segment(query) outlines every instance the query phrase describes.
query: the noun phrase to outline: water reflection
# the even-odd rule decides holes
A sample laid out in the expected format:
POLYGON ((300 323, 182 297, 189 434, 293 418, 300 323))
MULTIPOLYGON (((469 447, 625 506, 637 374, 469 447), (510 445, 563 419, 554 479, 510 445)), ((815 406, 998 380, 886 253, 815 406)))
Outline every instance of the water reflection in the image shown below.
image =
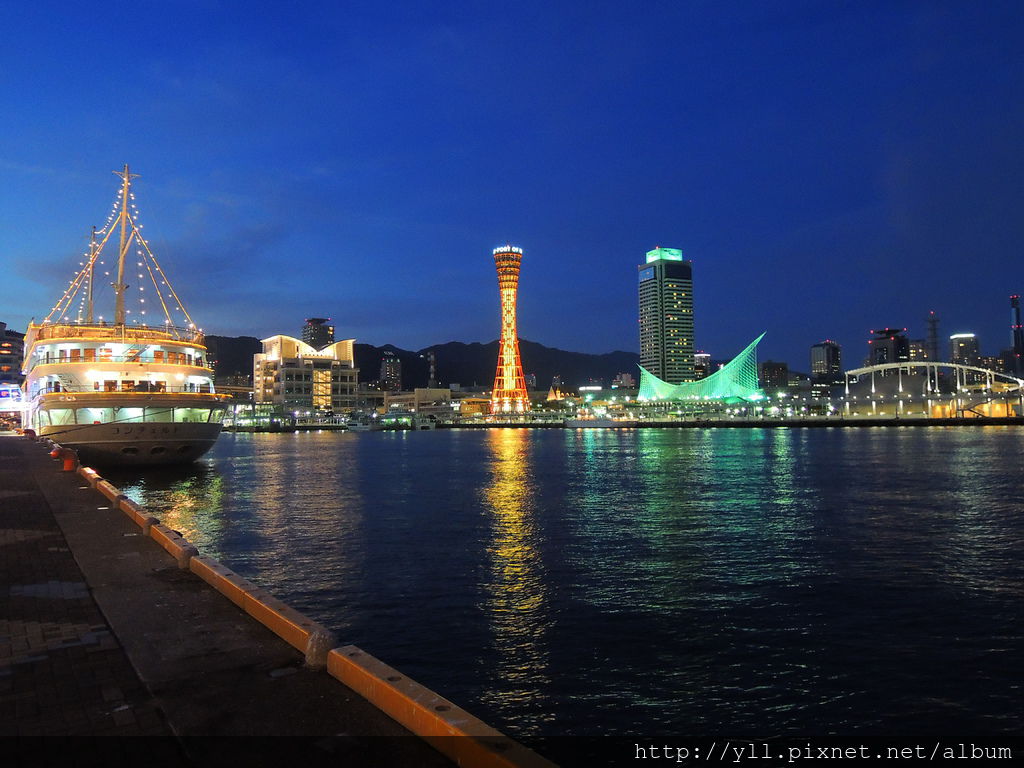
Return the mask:
POLYGON ((148 513, 156 517, 200 548, 209 548, 220 540, 224 526, 225 479, 215 463, 204 461, 189 465, 161 468, 144 472, 137 470, 108 471, 104 475, 128 497, 145 508, 148 513))
POLYGON ((488 431, 487 446, 490 453, 491 478, 482 491, 483 502, 492 519, 492 539, 486 549, 490 561, 490 580, 485 586, 488 600, 484 606, 492 628, 498 667, 504 690, 494 689, 484 692, 482 699, 493 706, 507 706, 539 699, 549 682, 546 637, 549 621, 546 599, 546 579, 538 547, 539 532, 537 523, 530 455, 530 436, 526 430, 507 429, 488 431))

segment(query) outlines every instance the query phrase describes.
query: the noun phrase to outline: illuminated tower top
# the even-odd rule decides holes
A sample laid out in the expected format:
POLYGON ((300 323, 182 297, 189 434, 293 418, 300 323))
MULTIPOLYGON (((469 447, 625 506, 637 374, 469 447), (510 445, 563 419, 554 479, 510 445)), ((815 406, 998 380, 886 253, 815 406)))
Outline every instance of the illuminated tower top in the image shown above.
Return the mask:
POLYGON ((517 292, 522 250, 518 246, 507 245, 493 249, 493 254, 497 270, 501 305, 501 331, 496 374, 492 392, 490 409, 492 413, 526 412, 530 406, 520 356, 516 317, 517 292))

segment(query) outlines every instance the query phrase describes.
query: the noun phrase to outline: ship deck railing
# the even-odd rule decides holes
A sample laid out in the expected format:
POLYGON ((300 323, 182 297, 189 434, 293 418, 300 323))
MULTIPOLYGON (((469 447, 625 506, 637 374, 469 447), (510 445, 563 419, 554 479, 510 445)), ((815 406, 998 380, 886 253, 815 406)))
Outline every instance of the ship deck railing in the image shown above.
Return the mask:
POLYGON ((141 395, 164 394, 214 395, 228 399, 228 395, 219 395, 208 387, 195 386, 165 387, 161 388, 151 387, 141 387, 135 386, 128 388, 107 389, 103 388, 98 389, 87 385, 62 385, 59 389, 49 388, 41 391, 39 395, 63 395, 67 394, 76 395, 126 395, 136 394, 141 395))
POLYGON ((204 334, 200 329, 163 325, 157 326, 118 324, 110 324, 102 323, 50 323, 32 326, 36 341, 73 338, 82 338, 120 340, 126 343, 141 341, 164 341, 183 342, 203 346, 204 334))
POLYGON ((32 361, 27 370, 31 370, 40 365, 74 365, 87 364, 92 365, 106 363, 137 363, 159 365, 183 366, 202 369, 208 373, 213 374, 213 368, 205 363, 201 357, 199 362, 190 362, 173 361, 166 359, 157 359, 151 354, 147 355, 109 355, 73 358, 67 357, 46 357, 32 361))

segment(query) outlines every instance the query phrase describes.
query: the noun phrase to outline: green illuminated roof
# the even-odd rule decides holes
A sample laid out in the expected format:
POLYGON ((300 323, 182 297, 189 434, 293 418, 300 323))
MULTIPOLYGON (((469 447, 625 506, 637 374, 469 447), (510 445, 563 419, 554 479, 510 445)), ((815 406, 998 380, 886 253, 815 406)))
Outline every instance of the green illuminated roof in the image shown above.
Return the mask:
POLYGON ((683 257, 681 249, 657 247, 646 253, 646 262, 649 263, 660 259, 674 261, 682 261, 683 257))
POLYGON ((753 401, 762 399, 764 395, 758 386, 756 347, 765 334, 763 332, 738 355, 714 374, 698 381, 673 384, 663 381, 640 366, 641 376, 638 400, 738 400, 753 401))

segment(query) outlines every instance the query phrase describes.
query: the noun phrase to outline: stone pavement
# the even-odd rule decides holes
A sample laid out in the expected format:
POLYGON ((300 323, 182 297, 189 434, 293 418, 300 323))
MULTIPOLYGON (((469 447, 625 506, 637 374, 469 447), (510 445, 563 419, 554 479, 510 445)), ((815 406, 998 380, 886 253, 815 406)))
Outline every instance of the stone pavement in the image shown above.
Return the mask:
POLYGON ((117 736, 125 746, 136 737, 163 739, 172 749, 159 754, 175 757, 172 733, 159 707, 143 685, 91 596, 83 576, 50 509, 42 499, 37 484, 15 449, 15 438, 0 438, 0 659, 0 737, 8 747, 17 736, 20 743, 33 749, 41 744, 60 745, 52 739, 70 739, 80 756, 109 760, 118 748, 110 739, 100 748, 98 737, 117 736))
POLYGON ((42 443, 0 435, 0 765, 280 765, 287 762, 336 766, 451 766, 444 757, 325 673, 304 669, 301 655, 188 572, 179 571, 171 558, 76 474, 63 472, 42 443))

